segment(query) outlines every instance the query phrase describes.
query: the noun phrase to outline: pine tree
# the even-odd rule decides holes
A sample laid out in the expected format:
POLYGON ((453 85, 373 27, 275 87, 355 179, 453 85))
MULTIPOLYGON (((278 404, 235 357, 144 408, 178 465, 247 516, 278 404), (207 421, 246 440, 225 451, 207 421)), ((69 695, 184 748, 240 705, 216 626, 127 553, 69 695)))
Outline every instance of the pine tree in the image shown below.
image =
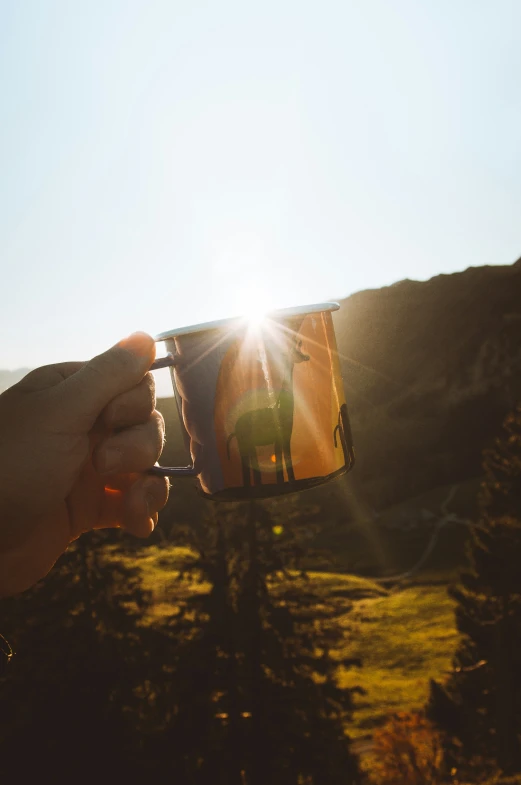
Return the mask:
MULTIPOLYGON (((263 504, 216 510, 207 523, 190 532, 192 544, 200 556, 193 565, 211 585, 210 592, 188 602, 182 614, 187 624, 183 643, 170 649, 175 661, 172 683, 162 695, 159 715, 168 716, 166 732, 171 741, 172 758, 180 763, 176 771, 177 781, 202 785, 296 785, 349 785, 361 780, 356 758, 351 754, 343 726, 352 709, 352 692, 338 689, 335 679, 339 664, 350 666, 354 662, 334 662, 330 654, 341 634, 334 627, 335 610, 308 587, 304 592, 288 571, 302 554, 294 529, 283 532, 263 504), (186 634, 191 624, 195 634, 186 634)), ((177 645, 182 638, 176 633, 177 645)))
POLYGON ((190 545, 197 557, 179 576, 179 585, 188 578, 192 589, 181 599, 179 588, 171 590, 178 612, 159 632, 157 643, 162 655, 151 657, 156 667, 150 673, 156 722, 149 730, 147 758, 155 762, 155 769, 148 770, 148 774, 154 773, 163 781, 169 777, 180 785, 242 785, 244 740, 241 723, 242 706, 239 692, 238 661, 234 648, 234 620, 230 573, 230 558, 223 523, 218 516, 210 516, 185 529, 180 526, 175 533, 179 542, 190 545), (209 585, 209 591, 193 591, 194 577, 201 586, 209 585))
MULTIPOLYGON (((248 785, 314 783, 331 785, 355 783, 361 778, 356 759, 350 752, 348 739, 344 734, 343 723, 352 713, 352 692, 338 689, 335 676, 340 662, 334 662, 329 653, 340 642, 341 634, 332 622, 337 611, 307 583, 307 591, 286 570, 301 554, 297 526, 281 532, 279 527, 274 527, 269 508, 251 504, 247 521, 247 555, 238 606, 239 629, 243 632, 242 645, 250 666, 250 675, 246 688, 251 714, 250 757, 248 785)), ((361 663, 343 660, 345 667, 361 663)))
POLYGON ((428 714, 448 733, 447 754, 450 767, 466 766, 472 758, 487 760, 507 774, 521 770, 521 405, 505 419, 503 432, 493 448, 484 453, 484 473, 480 501, 481 515, 478 524, 473 528, 469 543, 470 568, 461 574, 459 585, 452 588, 450 593, 456 601, 456 622, 462 638, 454 659, 453 668, 446 685, 432 684, 428 714))

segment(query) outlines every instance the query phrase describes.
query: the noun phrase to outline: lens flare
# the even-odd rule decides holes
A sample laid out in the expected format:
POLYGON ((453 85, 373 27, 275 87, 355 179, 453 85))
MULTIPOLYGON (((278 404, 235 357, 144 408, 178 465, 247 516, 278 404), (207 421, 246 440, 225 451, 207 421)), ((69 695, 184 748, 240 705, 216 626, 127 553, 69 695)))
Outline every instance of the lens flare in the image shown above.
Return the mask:
POLYGON ((265 320, 267 311, 263 308, 254 304, 249 310, 246 316, 247 321, 249 326, 253 329, 259 329, 265 320))

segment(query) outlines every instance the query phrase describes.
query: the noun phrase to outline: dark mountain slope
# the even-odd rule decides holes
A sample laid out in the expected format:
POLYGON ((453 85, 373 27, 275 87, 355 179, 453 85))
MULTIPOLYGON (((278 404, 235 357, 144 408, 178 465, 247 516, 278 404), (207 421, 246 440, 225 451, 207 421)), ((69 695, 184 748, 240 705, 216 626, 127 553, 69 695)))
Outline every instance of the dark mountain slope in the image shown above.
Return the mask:
POLYGON ((358 457, 357 478, 376 506, 381 508, 441 484, 463 480, 480 472, 480 452, 496 433, 504 415, 521 396, 521 265, 520 261, 511 266, 471 268, 461 273, 438 276, 426 282, 404 281, 383 289, 361 292, 346 299, 336 317, 339 347, 358 457))

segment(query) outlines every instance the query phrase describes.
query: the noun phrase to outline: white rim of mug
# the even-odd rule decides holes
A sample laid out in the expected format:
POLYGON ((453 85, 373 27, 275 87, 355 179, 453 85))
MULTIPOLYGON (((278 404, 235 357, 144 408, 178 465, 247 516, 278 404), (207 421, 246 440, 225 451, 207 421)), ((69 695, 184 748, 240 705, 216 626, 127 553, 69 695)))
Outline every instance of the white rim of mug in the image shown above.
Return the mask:
MULTIPOLYGON (((237 316, 210 322, 177 328, 159 334, 153 339, 156 341, 163 341, 180 336, 228 327, 235 324, 237 327, 248 324, 248 316, 237 316)), ((276 319, 307 314, 336 311, 340 309, 339 303, 335 302, 322 303, 303 306, 298 306, 266 312, 265 318, 272 319, 276 319)))

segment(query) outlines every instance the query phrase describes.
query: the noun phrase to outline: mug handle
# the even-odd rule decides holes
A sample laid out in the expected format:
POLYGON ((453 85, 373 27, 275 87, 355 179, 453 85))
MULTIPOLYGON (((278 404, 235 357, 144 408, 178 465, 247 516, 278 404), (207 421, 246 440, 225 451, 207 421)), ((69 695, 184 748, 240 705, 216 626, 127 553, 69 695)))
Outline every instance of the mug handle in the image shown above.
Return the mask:
MULTIPOLYGON (((202 469, 192 461, 192 465, 185 467, 170 467, 154 466, 147 470, 147 474, 152 474, 157 476, 180 477, 197 477, 202 469)), ((148 370, 152 371, 169 367, 175 367, 177 360, 172 353, 168 353, 166 356, 155 361, 148 370)))

